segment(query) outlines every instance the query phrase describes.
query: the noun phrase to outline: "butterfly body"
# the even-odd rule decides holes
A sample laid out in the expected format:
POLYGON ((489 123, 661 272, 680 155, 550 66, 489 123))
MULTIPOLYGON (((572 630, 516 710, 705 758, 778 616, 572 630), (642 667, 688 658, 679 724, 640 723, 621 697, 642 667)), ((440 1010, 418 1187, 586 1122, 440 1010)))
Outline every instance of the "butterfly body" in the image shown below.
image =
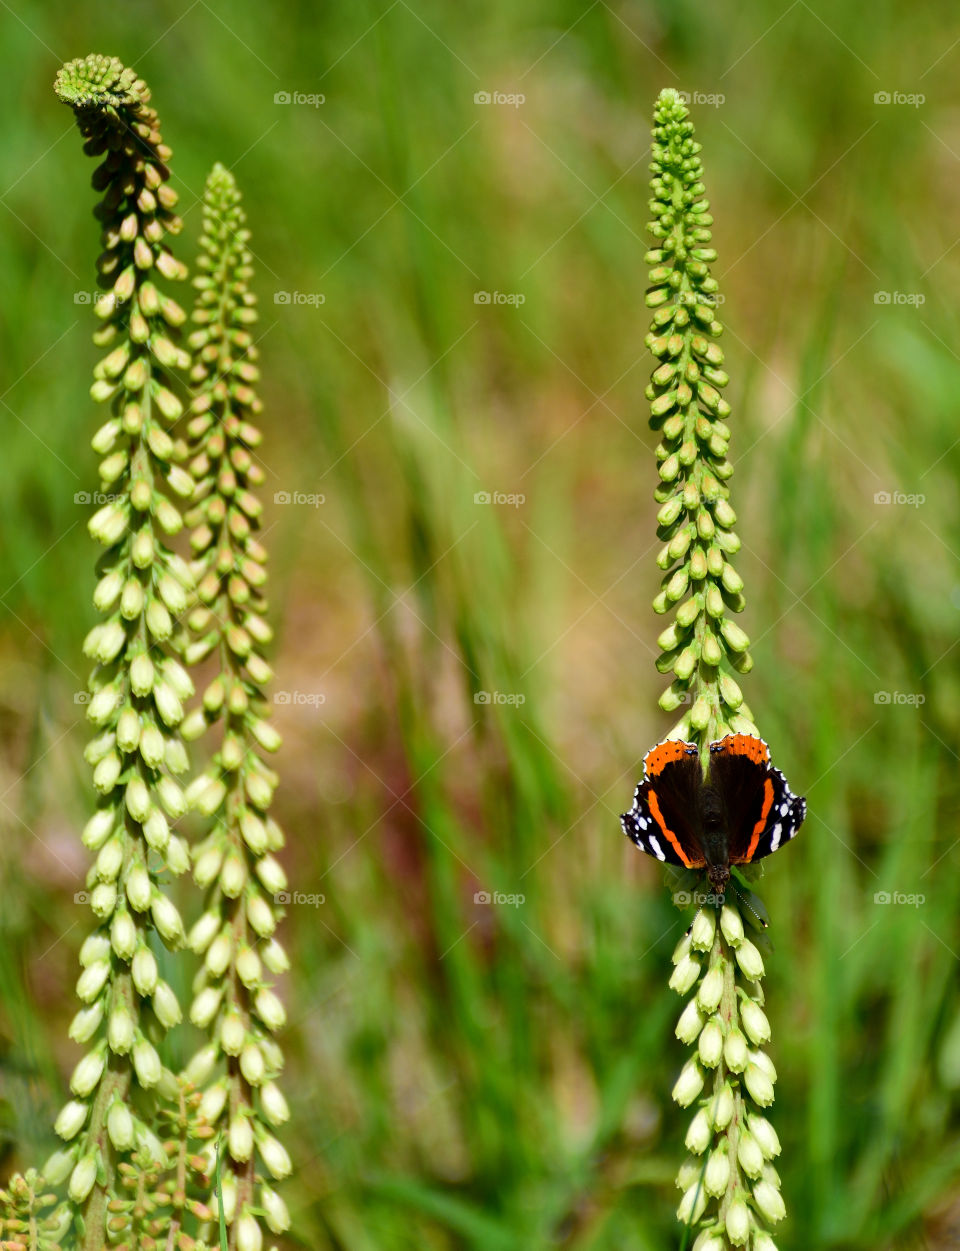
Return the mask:
POLYGON ((783 774, 771 765, 768 746, 756 736, 736 734, 711 743, 706 777, 696 745, 679 740, 668 740, 646 753, 643 778, 636 790, 632 809, 620 817, 624 832, 641 850, 665 863, 706 870, 714 889, 722 894, 729 879, 731 865, 745 864, 773 853, 795 836, 806 814, 806 801, 792 793, 783 774))

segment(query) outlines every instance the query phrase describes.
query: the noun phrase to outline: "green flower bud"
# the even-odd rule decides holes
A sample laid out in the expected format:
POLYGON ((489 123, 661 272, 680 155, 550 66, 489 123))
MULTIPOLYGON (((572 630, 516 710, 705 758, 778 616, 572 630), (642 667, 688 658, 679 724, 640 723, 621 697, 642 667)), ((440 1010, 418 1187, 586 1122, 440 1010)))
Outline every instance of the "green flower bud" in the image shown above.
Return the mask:
POLYGON ((265 1068, 262 1051, 255 1043, 246 1043, 240 1055, 239 1066, 242 1074, 249 1084, 255 1087, 262 1082, 265 1072, 265 1068))
POLYGON ((705 1109, 700 1109, 691 1122, 685 1138, 685 1146, 692 1155, 701 1155, 709 1145, 712 1137, 712 1129, 709 1118, 705 1109))
POLYGON ((116 955, 125 961, 131 960, 137 946, 137 934, 135 925, 128 912, 119 909, 114 915, 111 925, 111 944, 116 955))
POLYGON ((700 972, 700 963, 691 957, 684 957, 677 963, 669 982, 669 987, 681 995, 685 995, 696 982, 700 972))
POLYGON ((719 1064, 721 1057, 724 1053, 724 1037, 722 1027, 718 1019, 714 1017, 706 1023, 700 1035, 698 1049, 700 1060, 706 1068, 714 1068, 719 1064))
POLYGON ((165 811, 171 819, 178 820, 187 810, 186 798, 182 789, 171 777, 161 777, 157 783, 157 794, 165 811))
POLYGON ((260 1187, 260 1198, 268 1226, 273 1233, 282 1234, 290 1227, 291 1221, 286 1205, 280 1196, 271 1188, 264 1184, 260 1187))
POLYGON ((63 1108, 56 1119, 54 1128, 56 1133, 66 1141, 73 1139, 83 1127, 85 1123, 89 1107, 87 1103, 76 1100, 70 1100, 63 1108))
POLYGON ((776 1244, 770 1235, 766 1231, 758 1230, 754 1232, 753 1251, 778 1251, 776 1244))
POLYGON ((96 1180, 97 1170, 97 1162, 94 1154, 88 1153, 79 1160, 71 1172, 68 1190, 69 1197, 77 1204, 83 1203, 91 1191, 96 1180))
POLYGON ((227 898, 237 898, 247 883, 247 871, 242 859, 236 853, 232 852, 226 856, 220 876, 220 886, 227 898))
POLYGON ((150 907, 154 923, 162 938, 170 945, 177 945, 184 937, 182 921, 175 905, 168 897, 158 892, 152 898, 150 907))
POLYGON ((117 1054, 125 1054, 129 1052, 134 1043, 135 1035, 135 1026, 133 1020, 125 1006, 119 1005, 108 1014, 107 1036, 110 1049, 117 1054))
POLYGON ((100 848, 109 836, 113 828, 115 817, 112 809, 101 808, 87 821, 82 834, 82 840, 85 846, 92 850, 100 848))
POLYGON ((245 1211, 237 1224, 237 1251, 262 1251, 263 1241, 262 1232, 258 1222, 253 1215, 245 1211))
POLYGON ((724 1046, 724 1058, 729 1069, 733 1072, 738 1073, 744 1070, 748 1061, 748 1051, 744 1037, 739 1029, 734 1028, 728 1033, 724 1046))
POLYGON ((705 952, 710 950, 714 941, 716 926, 716 915, 714 909, 701 909, 695 917, 691 930, 691 945, 694 950, 705 952))
POLYGON ((155 1048, 145 1039, 140 1039, 133 1048, 132 1056, 134 1069, 140 1085, 146 1089, 153 1087, 161 1080, 162 1068, 159 1056, 155 1048))
POLYGON ((206 951, 205 964, 208 971, 215 977, 221 976, 229 965, 233 947, 232 936, 229 930, 223 930, 217 936, 206 951))
POLYGON ((279 975, 289 970, 289 958, 281 945, 277 940, 273 939, 262 947, 263 960, 267 968, 272 972, 279 975))
POLYGON ((747 998, 742 1001, 740 1012, 741 1021, 747 1036, 754 1045, 760 1045, 769 1041, 771 1037, 771 1031, 769 1022, 763 1010, 756 1001, 747 998))
POLYGON ((109 917, 112 913, 116 904, 117 896, 117 889, 115 884, 111 882, 100 882, 92 891, 90 897, 90 906, 95 915, 103 919, 109 917))
POLYGON ((725 1225, 727 1236, 734 1246, 745 1246, 749 1239, 751 1219, 746 1203, 742 1199, 736 1198, 727 1210, 725 1225))
POLYGON ((288 1154, 281 1144, 272 1136, 265 1134, 259 1140, 258 1144, 261 1156, 268 1171, 274 1179, 279 1180, 289 1175, 292 1169, 292 1165, 288 1154))
POLYGON ((253 1153, 254 1143, 254 1136, 252 1128, 248 1119, 238 1115, 231 1120, 228 1133, 228 1150, 233 1159, 241 1162, 249 1159, 253 1153))
POLYGON ((780 1154, 781 1148, 778 1136, 774 1128, 767 1119, 757 1114, 751 1114, 748 1120, 749 1129, 764 1155, 768 1159, 774 1158, 780 1154))
POLYGON ((707 1013, 713 1013, 719 1005, 723 993, 724 979, 722 966, 714 965, 708 971, 702 981, 697 994, 697 1000, 702 1010, 707 1013))
POLYGON ((128 872, 125 883, 125 893, 132 908, 138 912, 144 912, 149 907, 152 894, 152 887, 148 872, 142 864, 134 864, 128 872))
POLYGON ((262 968, 260 959, 254 950, 249 947, 244 947, 235 959, 235 967, 241 983, 248 988, 256 988, 262 977, 262 968))
POLYGON ((94 605, 99 612, 106 613, 112 610, 120 596, 124 584, 122 576, 119 571, 113 570, 105 575, 98 583, 93 596, 94 605))
POLYGON ((105 1055, 100 1049, 88 1053, 79 1061, 74 1070, 70 1082, 70 1089, 72 1093, 83 1098, 90 1095, 99 1083, 105 1067, 105 1055))
POLYGON ((677 1209, 677 1219, 684 1224, 692 1224, 699 1220, 705 1210, 707 1198, 706 1194, 698 1182, 686 1190, 677 1209))
POLYGON ((779 1221, 787 1214, 782 1197, 776 1188, 766 1180, 761 1180, 753 1188, 753 1201, 761 1215, 773 1224, 779 1221))
POLYGON ((677 1038, 687 1045, 697 1040, 704 1023, 704 1019, 695 998, 689 1001, 679 1019, 675 1032, 677 1038))
POLYGON ((708 1159, 704 1175, 704 1188, 708 1194, 717 1197, 722 1196, 726 1191, 731 1171, 729 1158, 725 1144, 711 1153, 708 1159))
POLYGON ((770 1076, 756 1062, 750 1061, 744 1073, 744 1082, 748 1092, 755 1103, 762 1107, 770 1106, 774 1100, 774 1088, 770 1076))
MULTIPOLYGON (((102 1000, 76 1013, 69 1028, 68 1035, 71 1039, 81 1045, 89 1041, 96 1033, 99 1028, 103 1018, 104 1009, 102 1000)), ((104 978, 109 970, 109 966, 105 967, 104 978)))
POLYGON ((752 1178, 756 1178, 761 1175, 764 1164, 764 1156, 755 1138, 748 1131, 741 1131, 737 1149, 737 1156, 739 1163, 745 1174, 752 1178))
POLYGON ((170 615, 163 603, 156 599, 151 599, 147 604, 146 619, 148 630, 154 639, 162 642, 172 635, 173 625, 170 615))
POLYGON ((733 1117, 735 1106, 733 1093, 729 1083, 725 1083, 716 1097, 713 1108, 713 1125, 718 1132, 726 1129, 733 1117))
POLYGON ((108 959, 103 959, 91 964, 81 973, 76 986, 77 996, 85 1003, 90 1003, 97 998, 106 982, 110 971, 110 963, 108 959))
POLYGON ((688 1060, 673 1088, 672 1097, 681 1107, 689 1106, 699 1095, 703 1087, 704 1077, 698 1063, 694 1060, 688 1060))
POLYGON ((212 1045, 207 1045, 196 1052, 188 1064, 185 1073, 187 1080, 197 1087, 202 1087, 207 1081, 216 1064, 218 1057, 218 1050, 212 1045))
POLYGON ((152 950, 142 945, 134 954, 131 965, 132 980, 137 991, 142 997, 148 997, 152 994, 158 983, 158 970, 156 960, 152 950))
POLYGON ((181 1019, 181 1010, 175 994, 167 982, 159 981, 153 993, 152 1002, 154 1011, 162 1026, 168 1030, 179 1023, 181 1019))
POLYGON ((149 656, 144 653, 140 653, 133 660, 130 667, 130 678, 131 686, 135 694, 142 697, 148 695, 152 689, 154 678, 154 666, 149 656))
POLYGON ((219 1119, 225 1107, 228 1094, 228 1089, 226 1081, 220 1081, 207 1089, 203 1095, 199 1107, 200 1116, 208 1125, 215 1125, 219 1119))
POLYGON ((111 1142, 118 1151, 131 1151, 135 1142, 135 1130, 133 1118, 128 1108, 124 1102, 118 1099, 112 1103, 107 1115, 107 1131, 111 1142))
POLYGON ((169 825, 165 816, 159 809, 154 808, 142 826, 145 840, 152 849, 162 852, 167 847, 170 839, 169 825))
POLYGON ((263 1085, 260 1090, 260 1104, 265 1118, 272 1126, 278 1126, 286 1122, 290 1115, 288 1103, 277 1085, 271 1081, 263 1085))
POLYGON ((120 836, 115 834, 101 849, 98 855, 96 863, 96 870, 98 877, 105 881, 112 881, 116 879, 122 866, 124 854, 123 842, 120 836))
POLYGON ((744 939, 736 949, 736 957, 738 965, 746 978, 757 982, 764 974, 764 966, 762 958, 758 949, 749 939, 744 939))
POLYGON ((208 986, 199 991, 195 997, 190 1009, 190 1019, 198 1028, 205 1029, 209 1026, 218 1012, 222 998, 222 990, 208 986))

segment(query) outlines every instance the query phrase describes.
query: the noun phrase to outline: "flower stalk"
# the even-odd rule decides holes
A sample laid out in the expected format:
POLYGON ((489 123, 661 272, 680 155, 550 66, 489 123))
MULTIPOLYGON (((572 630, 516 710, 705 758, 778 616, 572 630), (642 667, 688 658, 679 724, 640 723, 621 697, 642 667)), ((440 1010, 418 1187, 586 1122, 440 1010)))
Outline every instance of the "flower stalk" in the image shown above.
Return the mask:
POLYGON ((194 850, 194 878, 206 894, 204 913, 190 932, 189 943, 205 963, 196 983, 190 1019, 210 1036, 188 1067, 188 1076, 203 1088, 202 1113, 217 1132, 226 1164, 221 1187, 230 1250, 250 1251, 261 1246, 265 1230, 280 1234, 290 1225, 286 1206, 268 1182, 288 1175, 291 1161, 274 1132, 290 1114, 277 1082, 284 1058, 274 1036, 284 1024, 285 1012, 270 980, 288 968, 287 956, 274 934, 288 881, 274 853, 283 846, 283 834, 269 812, 278 778, 263 757, 279 748, 281 738, 268 722, 265 689, 273 674, 262 652, 273 636, 266 619, 266 552, 257 537, 262 509, 253 491, 265 478, 254 457, 262 436, 253 421, 263 407, 253 387, 259 376, 251 328, 256 320, 249 235, 235 179, 219 164, 207 180, 191 345, 197 359, 191 375, 195 390, 189 423, 190 471, 196 483, 193 506, 188 514, 198 599, 188 619, 193 636, 185 655, 191 666, 215 659, 216 672, 204 689, 200 705, 188 718, 183 731, 190 739, 217 727, 220 743, 207 768, 187 791, 191 801, 211 825, 210 833, 194 850))
MULTIPOLYGON (((652 428, 659 432, 658 538, 664 543, 656 561, 664 576, 653 608, 675 616, 659 638, 658 671, 674 675, 658 703, 667 712, 687 707, 667 738, 694 741, 708 770, 711 743, 731 733, 758 734, 736 677, 752 669, 748 637, 731 616, 744 608, 743 581, 731 562, 740 547, 728 485, 733 469, 728 457, 730 404, 721 395, 729 380, 719 344, 718 286, 709 269, 715 260, 699 145, 685 105, 676 90, 664 90, 655 105, 651 168, 650 231, 657 243, 645 258, 651 267, 646 303, 654 312, 647 345, 658 360, 648 391, 652 428)), ((693 1251, 724 1251, 729 1246, 776 1251, 768 1228, 786 1214, 773 1159, 781 1152, 776 1133, 761 1111, 773 1103, 776 1072, 763 1047, 771 1039, 762 990, 765 913, 760 901, 733 879, 725 895, 710 894, 674 953, 671 987, 688 1000, 675 1032, 692 1050, 672 1092, 681 1107, 697 1107, 685 1139, 689 1155, 680 1170, 678 1220, 697 1232, 693 1251)))
POLYGON ((93 601, 103 620, 88 633, 83 650, 95 663, 86 713, 97 734, 86 750, 99 803, 83 832, 83 842, 97 856, 86 881, 96 926, 83 945, 77 993, 83 1005, 72 1022, 70 1036, 87 1049, 71 1075, 71 1098, 55 1124, 66 1145, 46 1166, 48 1182, 66 1182, 80 1246, 95 1251, 103 1245, 111 1201, 118 1196, 118 1165, 140 1153, 162 1164, 163 1150, 154 1129, 157 1094, 173 1080, 162 1066, 157 1044, 182 1015, 176 994, 158 974, 155 940, 174 950, 183 940, 183 925, 165 882, 190 867, 187 846, 170 827, 186 810, 185 794, 176 779, 189 765, 179 727, 193 683, 173 652, 177 617, 187 607, 190 569, 166 544, 184 524, 175 497, 190 494, 193 479, 177 463, 184 451, 167 431, 183 410, 170 382, 191 360, 177 341, 186 312, 162 291, 162 280, 182 280, 187 270, 170 252, 166 239, 180 230, 167 163, 170 157, 145 83, 115 58, 92 56, 65 64, 54 83, 59 98, 73 109, 88 154, 101 159, 92 181, 103 197, 95 213, 103 229, 95 312, 102 324, 93 341, 108 352, 95 368, 91 396, 112 413, 93 438, 106 502, 89 521, 90 534, 104 547, 93 601))
POLYGON ((656 490, 658 536, 664 544, 656 560, 664 575, 653 607, 659 615, 674 611, 674 619, 659 637, 658 671, 675 675, 658 702, 668 712, 690 704, 669 737, 695 741, 706 758, 706 745, 730 732, 757 733, 733 672, 745 675, 752 667, 748 637, 730 615, 744 609, 743 582, 730 560, 740 549, 727 483, 734 470, 728 458, 730 406, 721 393, 729 380, 717 340, 723 331, 717 316, 717 283, 709 269, 716 258, 698 144, 686 106, 675 90, 662 91, 655 109, 651 166, 650 232, 657 244, 645 257, 650 267, 646 305, 654 310, 646 345, 659 361, 647 390, 651 427, 662 435, 657 454, 661 486, 656 490))

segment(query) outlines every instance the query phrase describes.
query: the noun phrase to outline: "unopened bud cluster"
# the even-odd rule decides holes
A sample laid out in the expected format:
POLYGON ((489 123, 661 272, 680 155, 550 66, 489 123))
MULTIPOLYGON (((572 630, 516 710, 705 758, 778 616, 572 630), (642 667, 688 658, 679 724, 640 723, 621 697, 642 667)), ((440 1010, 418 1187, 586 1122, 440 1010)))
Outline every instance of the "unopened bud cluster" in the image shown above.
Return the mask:
POLYGON ((742 910, 727 897, 721 908, 703 908, 673 954, 672 988, 689 999, 676 1027, 677 1038, 694 1049, 673 1088, 673 1098, 683 1107, 697 1107, 685 1139, 689 1154, 676 1179, 682 1193, 677 1219, 699 1230, 694 1251, 725 1251, 729 1247, 748 1247, 752 1251, 777 1251, 767 1227, 785 1216, 779 1177, 772 1161, 781 1152, 777 1134, 762 1112, 774 1102, 775 1067, 763 1048, 770 1038, 770 1026, 763 1009, 763 960, 758 944, 763 944, 759 921, 748 905, 742 910))
POLYGON ((658 535, 664 544, 656 561, 665 574, 653 608, 662 615, 674 611, 674 619, 659 637, 658 671, 675 675, 659 701, 666 712, 691 703, 670 736, 708 742, 732 731, 755 732, 734 673, 747 673, 752 666, 747 635, 729 616, 744 607, 743 582, 730 560, 740 548, 727 482, 733 471, 728 455, 730 406, 721 394, 729 379, 723 368, 724 355, 716 340, 723 331, 717 317, 717 282, 709 273, 715 256, 699 151, 687 108, 675 90, 663 90, 656 105, 651 164, 651 221, 647 227, 658 243, 645 257, 650 267, 646 304, 655 311, 646 344, 658 361, 648 390, 652 427, 662 435, 657 451, 661 486, 656 490, 658 535))
POLYGON ((60 1251, 62 1240, 69 1227, 72 1215, 65 1206, 55 1207, 58 1196, 46 1189, 46 1180, 33 1169, 29 1169, 23 1174, 14 1174, 0 1193, 0 1246, 11 1251, 17 1248, 33 1251, 60 1251))
POLYGON ((256 320, 245 215, 233 176, 218 164, 207 181, 193 332, 189 340, 197 358, 192 375, 196 393, 187 430, 191 439, 189 469, 197 485, 189 515, 198 601, 188 618, 193 637, 185 656, 194 665, 216 656, 218 670, 203 690, 200 706, 188 716, 183 732, 191 739, 217 725, 220 745, 205 771, 189 789, 189 799, 211 824, 211 832, 195 849, 194 878, 206 892, 205 911, 188 935, 191 947, 203 960, 190 1012, 193 1023, 210 1035, 187 1069, 190 1079, 203 1088, 202 1113, 224 1138, 223 1210, 237 1247, 261 1247, 260 1219, 276 1234, 290 1224, 285 1205, 269 1183, 290 1173, 291 1160, 275 1133, 290 1113, 277 1081, 284 1059, 274 1036, 285 1023, 285 1011, 270 981, 288 968, 287 956, 274 934, 279 919, 274 899, 288 884, 276 854, 285 840, 269 810, 278 778, 263 756, 278 749, 281 739, 268 720, 264 687, 273 674, 262 653, 272 636, 266 617, 266 552, 256 537, 262 506, 252 491, 265 477, 254 457, 262 436, 251 420, 263 407, 252 387, 258 377, 251 328, 256 320))
POLYGON ((115 59, 95 56, 64 65, 55 83, 59 97, 73 107, 89 155, 100 159, 92 184, 104 194, 95 213, 102 226, 96 344, 107 352, 96 367, 92 398, 110 406, 110 416, 93 437, 103 492, 112 498, 89 521, 90 534, 104 547, 93 601, 102 619, 87 635, 83 651, 94 662, 87 715, 96 732, 85 753, 98 797, 97 810, 86 824, 82 840, 95 857, 86 882, 97 927, 83 944, 77 992, 83 1006, 73 1020, 69 1035, 86 1049, 70 1080, 72 1097, 58 1116, 55 1129, 66 1144, 46 1168, 50 1181, 64 1180, 87 1239, 101 1237, 118 1160, 141 1152, 159 1159, 160 1145, 150 1125, 153 1093, 165 1076, 157 1045, 182 1015, 176 994, 159 973, 152 931, 171 949, 181 944, 185 931, 166 882, 189 868, 188 848, 171 827, 186 812, 186 795, 177 779, 189 766, 179 727, 194 684, 173 651, 178 616, 187 608, 192 582, 189 566, 166 545, 183 526, 176 498, 191 494, 193 479, 179 464, 186 450, 167 430, 182 412, 171 384, 171 371, 186 369, 191 358, 176 342, 186 312, 161 290, 163 280, 184 278, 186 271, 166 246, 166 236, 180 229, 166 163, 169 158, 145 84, 115 59))

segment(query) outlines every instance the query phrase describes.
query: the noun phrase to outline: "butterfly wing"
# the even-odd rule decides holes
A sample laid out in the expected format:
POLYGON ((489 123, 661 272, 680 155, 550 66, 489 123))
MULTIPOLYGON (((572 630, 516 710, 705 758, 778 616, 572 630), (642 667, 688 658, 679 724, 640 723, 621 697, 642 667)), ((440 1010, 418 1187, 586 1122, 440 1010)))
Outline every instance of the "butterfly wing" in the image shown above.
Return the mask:
POLYGON ((703 867, 705 860, 699 835, 700 793, 702 786, 702 770, 696 745, 669 739, 648 752, 644 762, 644 778, 636 789, 633 806, 629 812, 621 815, 621 825, 626 834, 642 851, 665 863, 695 868, 703 867))
POLYGON ((709 781, 719 795, 724 812, 730 864, 745 864, 770 855, 795 836, 806 814, 806 800, 792 793, 783 773, 771 765, 769 750, 765 742, 757 737, 739 734, 729 736, 711 745, 709 781))

